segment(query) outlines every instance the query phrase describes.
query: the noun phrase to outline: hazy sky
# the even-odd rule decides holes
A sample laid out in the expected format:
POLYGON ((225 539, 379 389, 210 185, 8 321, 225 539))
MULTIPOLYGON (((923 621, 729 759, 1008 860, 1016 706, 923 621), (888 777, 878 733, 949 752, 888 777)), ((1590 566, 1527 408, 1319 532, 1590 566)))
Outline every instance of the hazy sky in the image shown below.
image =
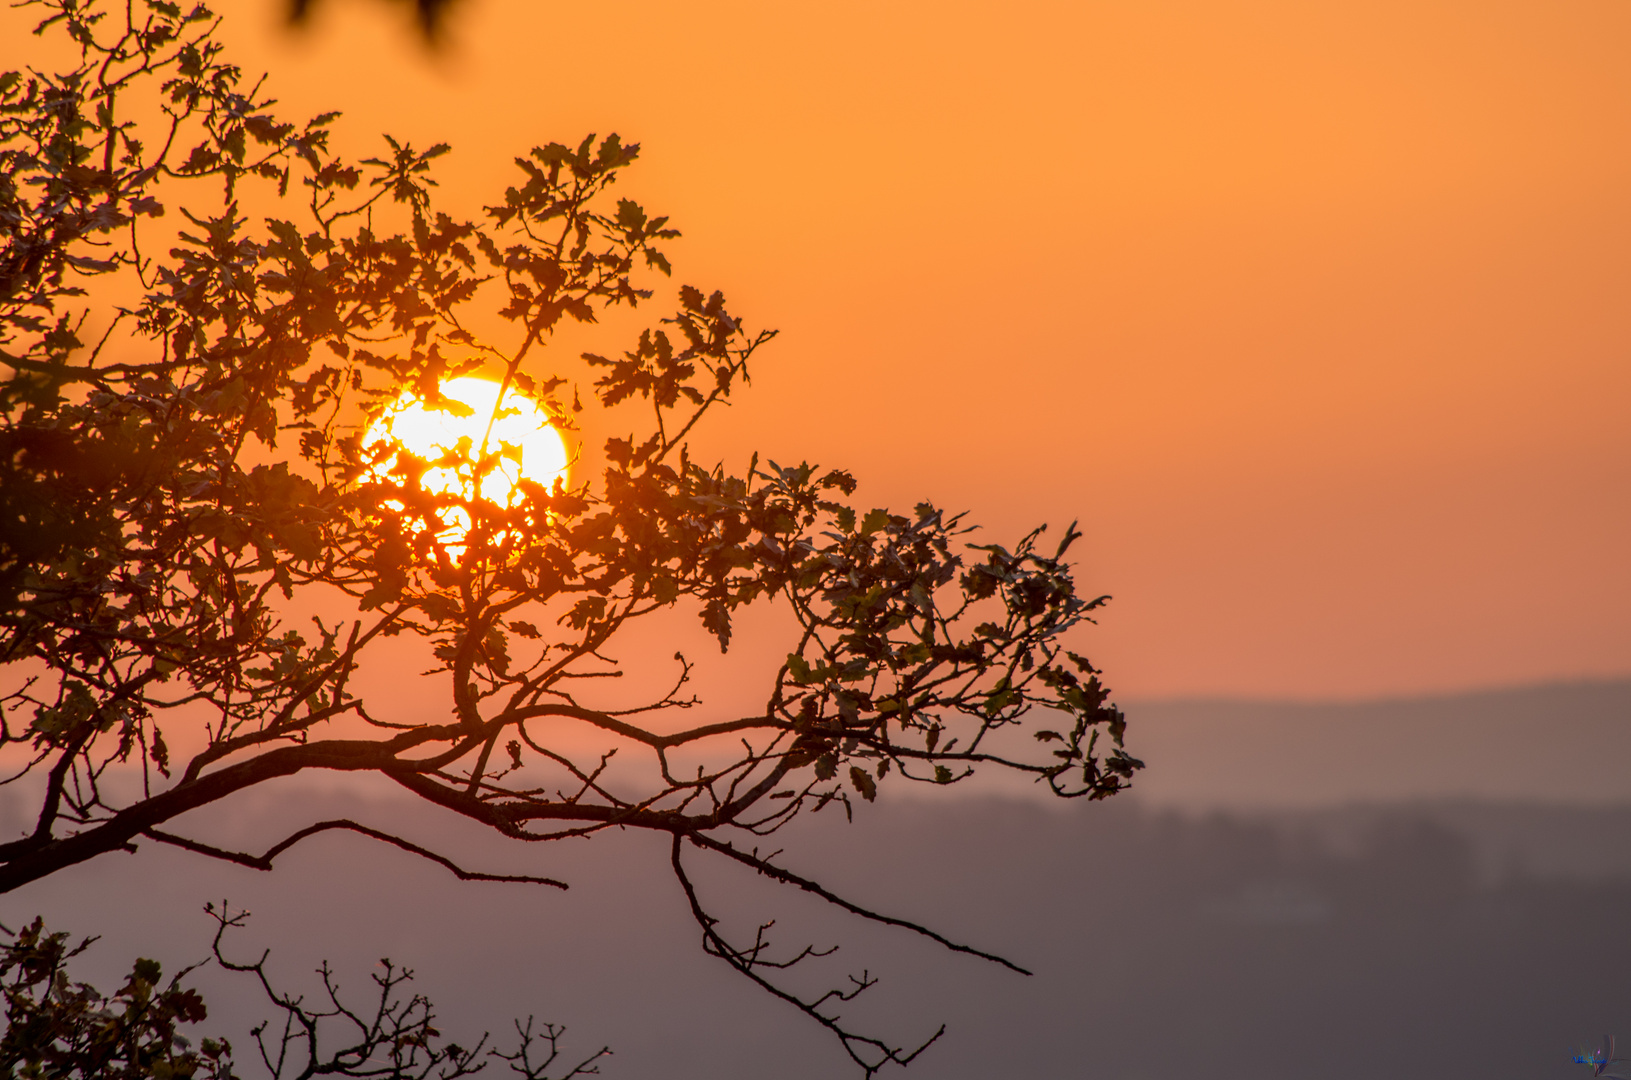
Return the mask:
POLYGON ((373 132, 456 144, 442 176, 453 206, 494 200, 528 146, 614 130, 645 147, 626 189, 685 229, 676 280, 725 289, 751 321, 783 329, 747 397, 709 437, 706 450, 742 465, 749 450, 854 469, 865 501, 971 507, 1000 534, 1080 516, 1084 581, 1117 598, 1086 645, 1128 697, 1213 693, 1354 698, 1631 670, 1631 7, 1622 0, 1322 0, 1073 0, 1069 3, 577 3, 465 0, 445 55, 427 56, 394 7, 330 0, 307 34, 285 33, 269 0, 223 2, 245 66, 267 68, 289 112, 345 111, 343 146, 373 152, 373 132))
MULTIPOLYGON (((342 109, 341 148, 376 154, 378 132, 456 147, 439 165, 447 208, 471 216, 513 179, 512 157, 539 143, 615 131, 645 147, 625 190, 684 229, 675 281, 723 289, 752 324, 782 328, 746 395, 706 433, 700 455, 744 468, 749 452, 852 469, 864 504, 967 506, 1001 538, 1080 517, 1083 588, 1116 595, 1100 626, 1081 641, 1123 701, 1192 695, 1372 698, 1631 672, 1631 3, 1621 0, 1105 0, 1006 3, 746 0, 461 0, 446 51, 427 53, 401 8, 373 0, 327 0, 303 34, 282 26, 282 0, 221 0, 229 39, 250 71, 267 70, 288 114, 342 109)), ((1445 1046, 1568 1068, 1564 1046, 1623 1019, 1624 886, 1518 894, 1514 927, 1422 903, 1437 861, 1355 863, 1354 888, 1318 894, 1362 913, 1329 931, 1224 927, 1291 867, 1251 862, 1268 833, 1155 818, 1118 799, 1103 826, 1099 848, 1057 831, 943 833, 953 852, 920 877, 893 847, 851 871, 915 889, 898 912, 988 940, 1013 932, 1044 973, 1033 999, 998 983, 929 1073, 1009 1046, 992 1033, 1031 1001, 1051 1000, 1072 1055, 1101 1028, 1130 1062, 1155 1069, 1144 1031, 1287 1052, 1333 1032, 1435 1074, 1445 1046), (1097 927, 1116 927, 1108 963, 1084 944, 1097 927), (1066 962, 1078 996, 1048 995, 1066 962)), ((302 939, 321 910, 347 946, 423 963, 429 993, 470 1009, 524 985, 544 1015, 629 1049, 613 1065, 677 1057, 662 995, 752 1025, 778 1003, 715 1008, 728 975, 699 955, 666 969, 668 949, 693 948, 678 899, 594 846, 549 855, 606 861, 545 910, 531 893, 480 892, 420 889, 422 867, 332 836, 302 847, 258 895, 241 867, 194 879, 149 846, 137 861, 101 860, 18 896, 76 928, 112 931, 108 956, 153 948, 201 896, 253 897, 268 941, 302 939), (529 928, 517 938, 460 934, 474 894, 492 926, 529 928), (603 997, 537 974, 590 970, 603 997), (602 1025, 598 1001, 639 1022, 602 1025)), ((1313 709, 1151 707, 1135 716, 1128 746, 1150 763, 1144 804, 1192 809, 1434 797, 1619 803, 1626 799, 1623 685, 1423 705, 1313 709)), ((749 617, 732 660, 763 680, 786 646, 755 638, 749 617)), ((20 13, 0 6, 0 70, 32 60, 20 13)), ((287 817, 272 790, 221 811, 266 830, 287 817)), ((652 620, 630 646, 668 662, 672 622, 652 620)), ((1617 815, 1594 832, 1529 830, 1569 858, 1556 836, 1625 836, 1617 815)), ((388 645, 370 690, 406 686, 388 645)), ((532 371, 581 371, 565 348, 532 371)), ((700 1027, 684 1037, 734 1047, 700 1027)))

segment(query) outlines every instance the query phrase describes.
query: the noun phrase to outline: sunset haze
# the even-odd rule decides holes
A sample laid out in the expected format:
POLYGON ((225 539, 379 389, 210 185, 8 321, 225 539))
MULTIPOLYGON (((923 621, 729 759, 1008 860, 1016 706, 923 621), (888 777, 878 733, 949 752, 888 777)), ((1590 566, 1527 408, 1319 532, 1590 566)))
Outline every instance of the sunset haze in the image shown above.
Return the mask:
MULTIPOLYGON (((378 132, 455 147, 438 165, 445 205, 462 213, 496 200, 515 174, 510 159, 537 143, 616 131, 644 148, 626 190, 682 229, 675 280, 723 290, 750 320, 784 332, 754 371, 754 391, 706 432, 698 454, 743 466, 749 452, 852 469, 875 504, 968 507, 994 538, 1081 519, 1083 583, 1116 598, 1086 646, 1126 697, 1225 695, 1359 698, 1631 673, 1631 202, 1631 8, 1615 0, 1554 4, 1431 2, 958 4, 534 3, 469 0, 455 8, 444 47, 427 51, 401 8, 330 0, 302 32, 288 29, 275 3, 227 3, 224 33, 246 67, 266 69, 287 113, 341 109, 340 149, 376 153, 378 132)), ((582 377, 569 346, 532 366, 582 377)), ((0 61, 21 64, 32 39, 12 38, 0 61)))

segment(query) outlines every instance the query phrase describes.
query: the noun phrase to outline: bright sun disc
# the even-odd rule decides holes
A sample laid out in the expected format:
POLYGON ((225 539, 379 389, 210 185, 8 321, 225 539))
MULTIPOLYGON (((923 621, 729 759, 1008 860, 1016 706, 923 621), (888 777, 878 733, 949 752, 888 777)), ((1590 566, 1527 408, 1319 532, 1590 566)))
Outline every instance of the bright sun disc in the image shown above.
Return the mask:
MULTIPOLYGON (((457 416, 447 411, 428 409, 416 396, 407 391, 369 429, 363 442, 367 448, 392 440, 420 459, 434 461, 458 450, 461 439, 470 439, 468 454, 473 459, 485 436, 489 454, 498 454, 506 443, 519 453, 519 463, 506 454, 482 480, 482 501, 508 506, 518 480, 523 477, 548 488, 567 473, 569 461, 564 441, 545 411, 513 389, 506 394, 503 408, 494 416, 501 384, 483 377, 467 376, 450 380, 440 387, 444 396, 470 407, 471 415, 457 416)), ((421 484, 425 490, 437 493, 468 492, 469 481, 452 468, 432 467, 423 474, 421 484)), ((394 454, 373 468, 373 477, 384 480, 395 463, 394 454)))

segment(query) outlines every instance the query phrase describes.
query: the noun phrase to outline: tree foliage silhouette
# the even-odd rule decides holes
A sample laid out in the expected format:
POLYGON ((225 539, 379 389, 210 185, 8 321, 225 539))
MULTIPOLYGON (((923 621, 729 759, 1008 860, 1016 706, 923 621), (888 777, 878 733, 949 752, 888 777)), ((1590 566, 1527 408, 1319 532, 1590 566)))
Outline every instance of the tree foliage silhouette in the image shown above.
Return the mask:
POLYGON ((968 953, 999 959, 843 900, 763 854, 755 843, 803 812, 873 800, 885 783, 955 784, 980 767, 1026 774, 1061 796, 1097 799, 1119 792, 1140 764, 1122 749, 1124 721, 1088 660, 1066 650, 1066 636, 1108 598, 1078 596, 1066 555, 1076 529, 1048 547, 1040 529, 1011 546, 972 543, 964 519, 924 502, 905 514, 851 504, 857 481, 844 471, 754 463, 741 475, 692 460, 688 439, 712 409, 740 393, 772 332, 751 330, 719 293, 681 286, 673 308, 624 347, 569 360, 548 349, 561 327, 653 303, 676 229, 612 188, 640 151, 615 135, 540 146, 516 161, 518 177, 477 220, 437 208, 432 165, 449 147, 420 149, 388 137, 379 157, 348 161, 329 147, 333 113, 294 123, 222 53, 212 12, 161 1, 38 0, 41 33, 66 34, 79 60, 62 73, 7 72, 0 83, 0 635, 5 683, 0 748, 37 811, 32 832, 0 847, 0 891, 151 841, 263 869, 303 837, 341 828, 399 845, 470 877, 560 884, 543 875, 491 876, 356 820, 290 823, 289 836, 263 853, 221 849, 171 831, 172 819, 279 778, 315 769, 371 773, 517 841, 540 842, 618 827, 660 832, 709 951, 830 1029, 867 1072, 914 1053, 844 1027, 830 1009, 871 980, 814 999, 785 988, 765 936, 733 945, 697 894, 687 861, 710 854, 968 953), (719 715, 685 690, 693 665, 679 653, 650 700, 613 706, 611 646, 628 626, 669 609, 692 610, 723 651, 741 609, 775 600, 790 614, 784 662, 762 674, 762 708, 719 715), (496 483, 517 448, 468 440, 430 460, 368 430, 407 388, 433 409, 460 410, 440 389, 452 377, 484 370, 545 410, 585 454, 572 481, 496 483), (361 697, 353 676, 392 637, 423 643, 436 708, 361 697), (424 482, 432 466, 459 475, 451 491, 424 482))
MULTIPOLYGON (((0 945, 0 994, 6 1027, 0 1037, 0 1075, 95 1080, 228 1080, 244 1073, 229 1039, 204 1037, 196 1043, 182 1031, 207 1021, 208 1011, 200 994, 184 983, 205 963, 189 966, 165 981, 158 961, 138 958, 125 982, 111 996, 70 976, 68 967, 95 939, 71 945, 67 933, 49 931, 38 918, 0 945)), ((468 1048, 442 1037, 431 1001, 406 991, 414 973, 384 959, 372 977, 375 992, 364 1006, 342 996, 338 978, 326 963, 318 970, 322 991, 315 1002, 276 987, 266 972, 266 953, 253 962, 231 960, 222 950, 227 931, 241 927, 247 916, 207 906, 217 925, 209 964, 252 978, 280 1017, 252 1028, 253 1056, 272 1080, 303 1080, 315 1076, 353 1077, 371 1080, 452 1080, 480 1073, 499 1060, 521 1080, 562 1080, 599 1073, 596 1062, 611 1052, 605 1047, 569 1067, 561 1059, 562 1027, 516 1021, 514 1050, 507 1052, 492 1046, 486 1033, 468 1048)))

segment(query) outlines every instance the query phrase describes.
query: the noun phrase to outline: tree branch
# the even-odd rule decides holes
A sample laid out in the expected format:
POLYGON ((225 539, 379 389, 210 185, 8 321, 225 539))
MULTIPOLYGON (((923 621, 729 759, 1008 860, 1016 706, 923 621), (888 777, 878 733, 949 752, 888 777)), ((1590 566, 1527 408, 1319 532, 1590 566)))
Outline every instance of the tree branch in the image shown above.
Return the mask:
MULTIPOLYGON (((790 966, 761 961, 762 938, 749 950, 739 950, 724 940, 715 928, 718 922, 703 909, 694 887, 683 867, 680 855, 684 835, 675 832, 671 849, 671 866, 685 894, 693 916, 703 932, 705 951, 720 958, 772 995, 787 1002, 834 1034, 850 1058, 863 1069, 868 1080, 887 1064, 907 1065, 945 1033, 944 1024, 928 1039, 910 1052, 890 1046, 879 1038, 859 1035, 846 1029, 838 1019, 819 1012, 819 1006, 829 1000, 848 1001, 875 983, 865 971, 860 979, 850 976, 854 988, 849 991, 832 990, 813 1002, 807 1002, 770 982, 755 969, 765 966, 790 966), (868 1061, 861 1048, 870 1048, 877 1057, 868 1061)), ((806 949, 794 962, 813 953, 806 949)))
POLYGON ((729 844, 703 834, 691 834, 689 838, 699 847, 722 854, 776 881, 794 885, 856 915, 882 924, 908 929, 931 939, 951 951, 972 955, 1001 965, 1019 974, 1029 976, 1034 973, 1001 956, 957 943, 919 924, 874 912, 852 903, 809 880, 752 855, 739 851, 729 844))
POLYGON ((539 884, 565 889, 569 887, 566 883, 550 878, 525 875, 504 875, 464 870, 446 857, 401 838, 346 819, 335 819, 313 824, 290 835, 259 856, 223 849, 153 828, 143 830, 142 834, 155 840, 193 852, 263 871, 270 871, 275 858, 302 840, 325 831, 347 830, 387 843, 443 866, 461 880, 539 884))

